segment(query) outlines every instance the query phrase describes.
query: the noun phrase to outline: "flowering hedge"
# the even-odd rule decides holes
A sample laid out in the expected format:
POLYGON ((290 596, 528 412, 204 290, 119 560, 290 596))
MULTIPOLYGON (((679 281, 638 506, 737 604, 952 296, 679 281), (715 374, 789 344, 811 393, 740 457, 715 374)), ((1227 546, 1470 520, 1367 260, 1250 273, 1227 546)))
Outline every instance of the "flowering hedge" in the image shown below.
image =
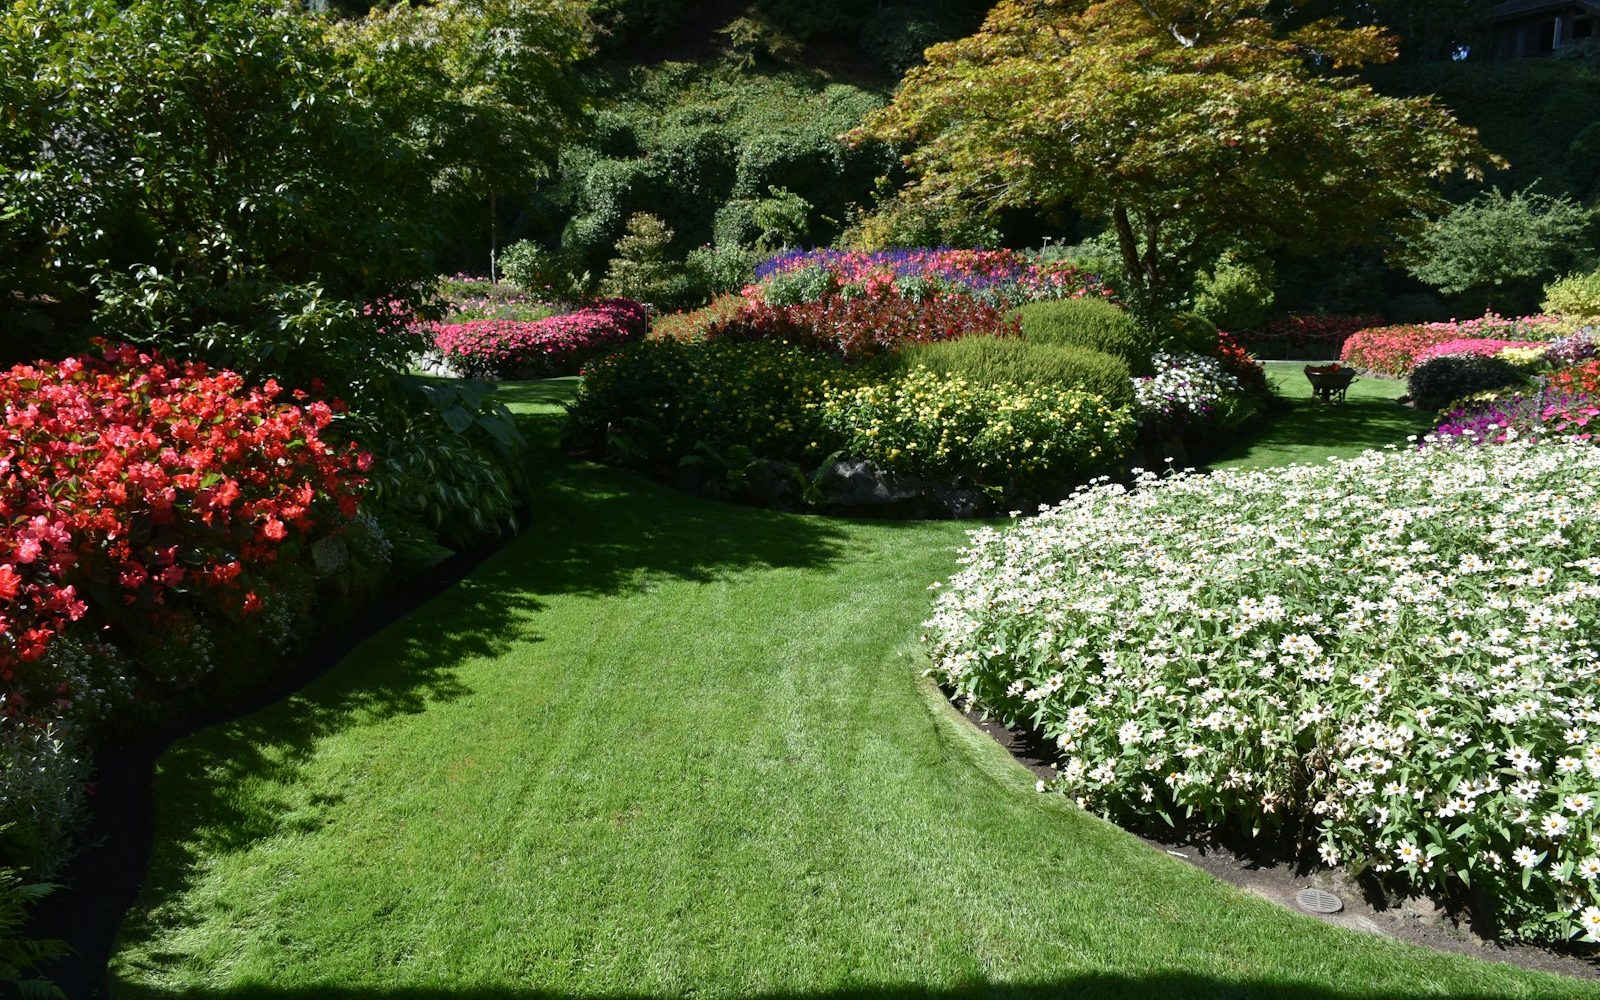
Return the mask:
POLYGON ((820 279, 798 282, 803 298, 822 298, 843 286, 865 283, 874 279, 885 279, 911 290, 928 289, 949 294, 962 294, 996 306, 1017 306, 1028 302, 1094 296, 1113 297, 1112 290, 1097 276, 1062 262, 1042 262, 1012 250, 967 250, 922 248, 867 252, 820 249, 811 251, 794 250, 782 252, 756 266, 756 283, 765 284, 802 272, 811 272, 820 279))
POLYGON ((1494 338, 1457 338, 1418 351, 1414 359, 1413 368, 1435 358, 1463 356, 1490 357, 1504 357, 1515 363, 1528 363, 1536 361, 1541 357, 1546 345, 1540 342, 1507 340, 1494 338))
POLYGON ((976 384, 958 375, 943 375, 921 367, 881 384, 826 386, 819 407, 822 428, 850 455, 868 459, 884 468, 927 476, 957 475, 983 486, 1005 487, 1039 481, 1077 482, 1112 467, 1132 447, 1136 426, 1129 414, 1091 393, 1049 385, 976 384))
POLYGON ((912 344, 951 340, 970 335, 1021 335, 1018 321, 1009 311, 965 295, 939 292, 921 296, 909 295, 886 277, 873 277, 852 294, 840 294, 790 305, 774 305, 758 298, 747 302, 733 317, 711 323, 704 332, 707 340, 783 341, 826 350, 848 359, 861 359, 912 344))
POLYGON ((1403 377, 1421 362, 1423 353, 1447 343, 1484 340, 1513 341, 1520 345, 1532 342, 1543 343, 1576 331, 1575 321, 1553 316, 1537 316, 1509 319, 1490 314, 1476 320, 1380 327, 1361 330, 1347 337, 1339 359, 1349 365, 1379 374, 1403 377))
POLYGON ((499 319, 428 324, 435 345, 457 371, 466 376, 506 378, 537 378, 576 374, 585 362, 620 345, 645 337, 649 325, 648 310, 641 304, 625 299, 608 299, 572 313, 529 322, 499 319))
POLYGON ((1328 464, 1143 479, 1134 490, 1102 483, 1011 529, 977 531, 926 626, 937 676, 958 695, 1011 723, 1037 727, 1061 749, 1060 776, 1048 784, 1086 807, 1135 824, 1164 825, 1179 818, 1271 835, 1285 827, 1318 844, 1322 859, 1451 894, 1469 885, 1486 893, 1510 934, 1545 940, 1600 936, 1600 708, 1595 699, 1600 614, 1600 448, 1519 442, 1499 448, 1395 449, 1328 464))

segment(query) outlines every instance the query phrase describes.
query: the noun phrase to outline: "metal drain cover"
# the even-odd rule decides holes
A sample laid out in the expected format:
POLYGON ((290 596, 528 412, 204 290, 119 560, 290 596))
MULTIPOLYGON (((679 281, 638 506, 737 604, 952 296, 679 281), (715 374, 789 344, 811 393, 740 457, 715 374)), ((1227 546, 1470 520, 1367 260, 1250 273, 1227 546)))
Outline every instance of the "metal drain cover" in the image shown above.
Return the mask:
POLYGON ((1304 888, 1295 894, 1296 903, 1303 909, 1313 913, 1324 914, 1336 913, 1343 909, 1344 904, 1338 896, 1320 889, 1312 888, 1304 888))

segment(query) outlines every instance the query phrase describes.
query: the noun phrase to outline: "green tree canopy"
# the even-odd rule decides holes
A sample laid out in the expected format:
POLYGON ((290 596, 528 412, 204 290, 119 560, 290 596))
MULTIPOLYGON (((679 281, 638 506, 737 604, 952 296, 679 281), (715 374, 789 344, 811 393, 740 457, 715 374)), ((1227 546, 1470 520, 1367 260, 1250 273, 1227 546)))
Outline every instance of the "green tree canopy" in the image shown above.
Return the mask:
POLYGON ((1307 252, 1372 242, 1440 203, 1434 182, 1455 171, 1474 173, 1490 158, 1473 133, 1429 98, 1384 98, 1342 70, 1393 57, 1392 41, 1376 28, 1345 29, 1327 19, 1289 28, 1275 6, 1253 0, 1002 0, 975 36, 931 48, 928 65, 911 71, 893 103, 852 135, 916 144, 907 161, 918 177, 904 197, 977 206, 980 211, 1065 204, 1108 220, 1117 237, 1126 295, 1147 314, 1166 308, 1196 268, 1228 241, 1307 252))

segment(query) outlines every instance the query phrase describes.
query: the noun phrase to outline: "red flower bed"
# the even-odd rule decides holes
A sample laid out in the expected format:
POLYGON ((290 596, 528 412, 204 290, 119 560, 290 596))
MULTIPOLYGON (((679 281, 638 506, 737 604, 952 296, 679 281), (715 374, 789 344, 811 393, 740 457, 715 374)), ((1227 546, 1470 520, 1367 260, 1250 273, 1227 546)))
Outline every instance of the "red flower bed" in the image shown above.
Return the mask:
POLYGON ((1593 360, 1581 365, 1555 372, 1549 376, 1550 387, 1569 393, 1587 395, 1600 398, 1600 360, 1593 360))
POLYGON ((610 299, 565 315, 530 322, 495 319, 431 324, 429 328, 435 345, 461 374, 474 377, 531 378, 577 374, 587 360, 646 335, 649 322, 648 309, 639 303, 625 299, 610 299))
MULTIPOLYGON (((8 714, 26 712, 28 692, 47 690, 56 682, 28 674, 61 631, 85 616, 161 615, 175 595, 192 595, 228 614, 246 617, 260 608, 264 571, 286 547, 353 516, 369 456, 321 440, 337 408, 295 392, 293 402, 282 402, 279 386, 247 387, 238 375, 140 353, 126 346, 107 349, 105 356, 13 368, 0 376, 6 423, 0 435, 0 697, 8 714)), ((50 689, 50 696, 69 704, 74 692, 50 689)))
POLYGON ((868 279, 859 295, 838 295, 788 306, 773 306, 761 300, 748 301, 734 317, 712 323, 705 332, 706 339, 785 341, 823 349, 850 359, 865 358, 913 344, 950 340, 975 334, 1020 336, 1020 325, 1009 310, 962 295, 942 293, 916 297, 903 293, 888 276, 868 279))
POLYGON ((1227 371, 1235 377, 1247 392, 1262 396, 1268 395, 1270 391, 1265 369, 1239 341, 1235 336, 1219 330, 1218 337, 1217 356, 1227 371))
POLYGON ((1394 376, 1405 376, 1419 364, 1423 354, 1431 348, 1454 341, 1494 339, 1521 343, 1547 340, 1560 330, 1560 318, 1547 316, 1534 316, 1510 319, 1491 314, 1478 319, 1435 323, 1379 327, 1358 331, 1346 340, 1340 359, 1349 365, 1379 374, 1394 376))

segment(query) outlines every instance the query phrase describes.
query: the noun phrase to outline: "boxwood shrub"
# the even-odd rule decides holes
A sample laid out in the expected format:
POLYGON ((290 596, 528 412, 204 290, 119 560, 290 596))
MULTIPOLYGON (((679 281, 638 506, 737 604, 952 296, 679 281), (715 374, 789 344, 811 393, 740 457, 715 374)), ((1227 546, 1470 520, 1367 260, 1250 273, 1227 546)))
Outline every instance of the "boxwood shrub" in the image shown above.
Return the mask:
POLYGON ((1133 386, 1128 365, 1120 357, 1068 343, 1037 343, 1010 337, 968 337, 959 340, 912 346, 891 356, 894 369, 907 372, 919 366, 943 375, 960 375, 979 385, 1034 384, 1081 389, 1099 396, 1114 406, 1126 406, 1133 401, 1133 386))
POLYGON ((1412 372, 1408 381, 1408 389, 1414 404, 1421 409, 1438 410, 1456 400, 1476 393, 1521 385, 1527 379, 1516 365, 1502 358, 1471 355, 1453 355, 1426 360, 1412 372))
POLYGON ((1134 371, 1143 371, 1148 365, 1154 345, 1132 316, 1116 305, 1101 298, 1083 298, 1031 303, 1017 310, 1024 338, 1035 343, 1066 344, 1102 352, 1122 358, 1134 371))

